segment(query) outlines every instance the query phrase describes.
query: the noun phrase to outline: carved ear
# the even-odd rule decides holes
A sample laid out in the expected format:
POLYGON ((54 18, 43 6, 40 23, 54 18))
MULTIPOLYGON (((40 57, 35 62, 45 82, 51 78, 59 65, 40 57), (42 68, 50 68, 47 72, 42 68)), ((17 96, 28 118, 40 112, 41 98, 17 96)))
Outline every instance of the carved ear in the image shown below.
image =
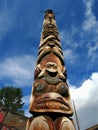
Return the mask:
POLYGON ((41 67, 39 63, 36 67, 34 74, 34 80, 37 79, 38 76, 41 72, 41 67))
POLYGON ((66 79, 67 79, 67 72, 65 66, 63 66, 63 73, 66 79))

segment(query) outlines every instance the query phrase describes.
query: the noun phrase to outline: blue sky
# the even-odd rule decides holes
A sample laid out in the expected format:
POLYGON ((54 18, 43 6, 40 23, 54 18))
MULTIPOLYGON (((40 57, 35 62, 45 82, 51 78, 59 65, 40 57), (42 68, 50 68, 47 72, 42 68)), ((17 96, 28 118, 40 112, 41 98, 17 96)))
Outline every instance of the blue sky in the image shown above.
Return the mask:
POLYGON ((55 12, 58 29, 60 34, 61 42, 63 50, 68 77, 68 82, 70 89, 71 95, 75 102, 79 119, 81 129, 84 129, 98 123, 98 81, 98 6, 98 0, 48 0, 50 1, 42 0, 0 0, 0 88, 4 87, 9 85, 22 88, 23 94, 24 96, 23 100, 25 103, 24 109, 27 116, 29 116, 28 110, 29 106, 29 101, 33 82, 33 78, 36 61, 40 39, 41 32, 42 28, 44 14, 43 10, 44 11, 48 9, 52 9, 55 12))

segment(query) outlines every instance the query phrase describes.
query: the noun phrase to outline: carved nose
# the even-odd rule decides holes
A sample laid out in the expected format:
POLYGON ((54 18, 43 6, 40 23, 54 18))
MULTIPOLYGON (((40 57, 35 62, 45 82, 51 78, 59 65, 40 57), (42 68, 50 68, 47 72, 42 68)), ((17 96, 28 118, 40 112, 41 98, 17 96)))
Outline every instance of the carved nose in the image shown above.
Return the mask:
POLYGON ((46 70, 48 70, 50 72, 57 72, 57 64, 53 62, 48 62, 46 65, 46 70))
POLYGON ((54 62, 48 62, 46 66, 48 67, 46 68, 52 68, 50 67, 57 69, 57 64, 54 62))
POLYGON ((53 62, 48 62, 46 67, 46 71, 48 74, 49 75, 52 77, 55 77, 57 74, 57 64, 53 62))

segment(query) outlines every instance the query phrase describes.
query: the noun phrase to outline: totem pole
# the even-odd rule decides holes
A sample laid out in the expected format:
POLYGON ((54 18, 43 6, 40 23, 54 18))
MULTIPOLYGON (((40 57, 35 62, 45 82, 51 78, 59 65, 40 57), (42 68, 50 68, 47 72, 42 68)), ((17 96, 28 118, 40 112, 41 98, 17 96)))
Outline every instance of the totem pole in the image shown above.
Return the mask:
POLYGON ((65 67, 63 54, 58 31, 55 19, 55 16, 52 10, 51 11, 50 9, 45 11, 42 33, 39 48, 38 57, 34 74, 34 81, 31 98, 30 105, 30 112, 33 116, 28 120, 26 130, 75 130, 75 127, 73 121, 71 118, 73 114, 72 106, 70 97, 69 88, 67 82, 66 83, 67 78, 66 69, 65 67))

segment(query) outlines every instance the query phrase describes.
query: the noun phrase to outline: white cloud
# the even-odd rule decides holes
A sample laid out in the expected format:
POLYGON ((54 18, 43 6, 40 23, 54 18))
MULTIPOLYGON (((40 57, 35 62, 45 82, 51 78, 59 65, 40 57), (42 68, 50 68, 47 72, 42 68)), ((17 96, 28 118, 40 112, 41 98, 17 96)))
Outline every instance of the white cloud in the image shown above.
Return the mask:
POLYGON ((97 55, 96 56, 96 52, 98 49, 98 41, 96 41, 95 45, 87 47, 89 48, 88 52, 88 56, 91 57, 93 58, 91 59, 92 61, 96 59, 97 55))
POLYGON ((30 103, 30 95, 26 96, 24 96, 22 101, 27 105, 31 104, 30 103))
POLYGON ((67 30, 69 31, 64 30, 60 32, 60 36, 62 44, 62 45, 66 47, 66 46, 73 47, 71 48, 75 49, 80 45, 77 43, 76 42, 74 39, 74 38, 78 33, 79 35, 79 28, 75 27, 77 26, 72 25, 71 29, 67 30))
MULTIPOLYGON (((31 55, 23 55, 21 56, 17 57, 19 56, 13 57, 9 57, 5 59, 3 60, 5 61, 0 62, 0 78, 1 80, 6 78, 10 79, 13 84, 19 86, 17 85, 25 86, 31 84, 31 83, 33 79, 33 69, 34 71, 33 65, 35 65, 35 58, 31 55)), ((7 84, 6 81, 5 84, 7 84)))
POLYGON ((94 72, 96 73, 92 73, 91 77, 83 82, 81 86, 78 88, 74 87, 76 86, 71 86, 70 93, 71 91, 71 96, 75 103, 78 116, 81 129, 81 130, 84 129, 88 128, 89 127, 98 123, 98 72, 94 72))
POLYGON ((65 49, 67 50, 63 51, 64 56, 67 61, 68 59, 68 62, 73 63, 74 63, 75 60, 77 56, 76 55, 71 49, 65 49))
POLYGON ((33 115, 31 114, 30 113, 28 109, 26 110, 25 111, 25 116, 27 117, 31 117, 33 115))
MULTIPOLYGON (((63 46, 68 48, 69 47, 72 53, 72 49, 75 52, 76 50, 81 48, 83 51, 83 49, 87 49, 87 51, 85 53, 87 57, 91 59, 91 61, 95 62, 98 57, 97 55, 98 45, 98 20, 97 20, 95 15, 94 14, 92 9, 94 4, 94 0, 83 0, 84 6, 85 4, 84 18, 83 22, 80 26, 74 25, 72 23, 71 28, 68 29, 70 30, 65 31, 67 30, 62 30, 60 33, 61 39, 61 43, 62 41, 63 46)), ((77 56, 81 56, 81 51, 79 54, 78 52, 77 56)), ((74 57, 76 56, 76 55, 75 53, 74 57)), ((66 52, 65 49, 64 51, 66 52)))
POLYGON ((88 48, 88 57, 91 57, 93 61, 94 60, 95 60, 97 55, 95 54, 97 53, 93 53, 97 51, 98 45, 98 22, 95 15, 94 14, 92 10, 92 8, 94 4, 94 0, 84 0, 84 3, 86 8, 84 21, 82 25, 82 27, 84 31, 85 34, 85 31, 88 38, 89 36, 89 42, 87 46, 88 48), (94 45, 89 45, 92 44, 94 45))
POLYGON ((9 9, 8 9, 7 5, 7 1, 4 1, 3 5, 2 3, 2 8, 0 14, 0 40, 2 40, 11 29, 11 28, 15 26, 15 22, 17 17, 17 14, 15 10, 17 9, 14 7, 13 7, 9 9))
POLYGON ((98 33, 98 20, 97 22, 96 17, 93 12, 92 9, 94 2, 94 0, 84 0, 84 3, 86 8, 85 15, 85 19, 83 24, 83 28, 85 31, 89 31, 92 30, 97 33, 98 33))
POLYGON ((94 0, 86 0, 88 1, 84 0, 84 3, 86 7, 85 18, 85 20, 83 24, 83 28, 85 31, 89 31, 88 30, 96 27, 97 26, 98 28, 98 23, 95 16, 92 11, 92 7, 94 2, 94 0))
POLYGON ((28 96, 24 96, 22 100, 23 102, 24 104, 25 102, 25 106, 29 106, 25 109, 25 116, 29 117, 32 116, 29 111, 30 99, 31 95, 26 95, 28 96))

